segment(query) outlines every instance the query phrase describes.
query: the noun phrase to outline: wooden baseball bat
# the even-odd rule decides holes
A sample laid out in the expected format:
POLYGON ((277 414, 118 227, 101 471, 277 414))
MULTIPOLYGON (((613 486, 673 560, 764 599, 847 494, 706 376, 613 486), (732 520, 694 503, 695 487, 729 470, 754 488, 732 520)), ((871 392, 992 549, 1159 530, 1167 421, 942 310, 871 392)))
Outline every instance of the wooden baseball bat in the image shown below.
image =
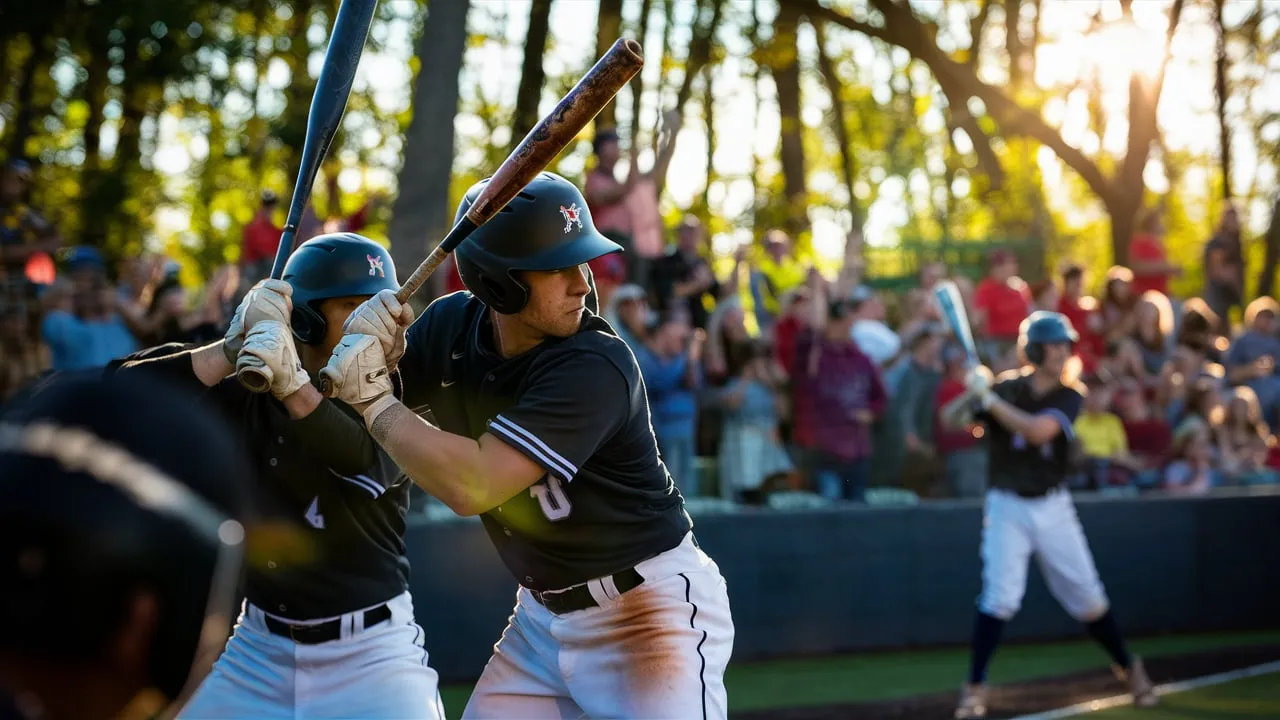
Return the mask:
MULTIPOLYGON (((465 214, 403 283, 395 295, 401 303, 406 303, 457 246, 500 211, 539 173, 545 168, 643 67, 643 47, 636 41, 624 38, 619 40, 531 131, 505 160, 465 214)), ((330 381, 322 376, 319 382, 321 393, 328 395, 332 390, 330 381)))
POLYGON ((397 292, 397 299, 402 303, 407 302, 456 247, 503 208, 575 138, 578 134, 643 67, 643 48, 636 41, 624 38, 619 40, 560 101, 553 111, 539 122, 505 160, 465 214, 438 245, 405 281, 397 292))
MULTIPOLYGON (((297 230, 309 198, 320 166, 327 153, 339 127, 347 105, 354 78, 368 35, 377 0, 342 0, 331 34, 324 61, 313 93, 299 172, 293 190, 291 203, 270 274, 270 279, 281 279, 287 262, 295 247, 297 230)), ((237 362, 236 376, 242 385, 253 392, 267 392, 272 380, 269 370, 255 357, 243 356, 237 362)))

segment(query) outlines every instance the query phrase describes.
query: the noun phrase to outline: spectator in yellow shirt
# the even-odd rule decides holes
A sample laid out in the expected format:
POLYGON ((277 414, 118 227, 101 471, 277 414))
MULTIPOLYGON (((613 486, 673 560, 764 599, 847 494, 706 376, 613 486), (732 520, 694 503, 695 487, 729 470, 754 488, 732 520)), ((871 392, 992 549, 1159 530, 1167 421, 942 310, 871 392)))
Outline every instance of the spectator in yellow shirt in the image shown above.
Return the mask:
POLYGON ((1098 383, 1089 385, 1082 410, 1073 425, 1084 459, 1084 472, 1080 488, 1093 490, 1111 487, 1128 485, 1136 472, 1141 469, 1141 464, 1130 454, 1125 429, 1121 418, 1111 411, 1112 390, 1104 384, 1098 383))

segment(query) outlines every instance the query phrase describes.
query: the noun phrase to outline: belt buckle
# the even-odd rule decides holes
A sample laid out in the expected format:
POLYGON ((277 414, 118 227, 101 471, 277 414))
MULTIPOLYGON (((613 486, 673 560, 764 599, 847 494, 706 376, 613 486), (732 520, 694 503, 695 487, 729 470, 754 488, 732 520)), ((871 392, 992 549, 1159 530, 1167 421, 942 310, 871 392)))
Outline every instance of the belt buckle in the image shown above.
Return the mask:
POLYGON ((292 641, 297 642, 302 642, 296 637, 295 632, 300 626, 291 623, 286 626, 289 628, 289 636, 292 641))

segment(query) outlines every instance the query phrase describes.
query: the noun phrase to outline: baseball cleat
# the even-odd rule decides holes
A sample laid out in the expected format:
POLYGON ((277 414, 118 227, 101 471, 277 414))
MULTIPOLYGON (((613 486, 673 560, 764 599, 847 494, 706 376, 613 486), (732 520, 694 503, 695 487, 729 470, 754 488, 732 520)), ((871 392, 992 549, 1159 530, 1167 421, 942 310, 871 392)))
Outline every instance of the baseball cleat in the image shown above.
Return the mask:
POLYGON ((1113 666, 1113 670, 1118 678, 1128 683, 1136 707, 1153 707, 1158 704, 1158 697, 1155 693, 1154 686, 1146 672, 1145 667, 1141 659, 1135 656, 1130 669, 1126 670, 1117 666, 1113 666))
POLYGON ((954 715, 955 720, 969 720, 985 718, 987 714, 987 687, 983 684, 972 684, 966 683, 962 688, 959 702, 954 715))

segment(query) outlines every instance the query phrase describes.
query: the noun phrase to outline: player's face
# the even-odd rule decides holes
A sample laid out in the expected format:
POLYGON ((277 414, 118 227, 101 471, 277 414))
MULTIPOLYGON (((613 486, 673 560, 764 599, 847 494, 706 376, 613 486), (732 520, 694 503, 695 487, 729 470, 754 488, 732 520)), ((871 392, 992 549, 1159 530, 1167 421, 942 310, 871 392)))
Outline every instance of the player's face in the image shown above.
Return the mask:
POLYGON ((1052 375, 1060 375, 1063 371, 1067 361, 1071 355, 1071 346, 1067 343, 1053 343, 1044 345, 1045 357, 1042 367, 1044 371, 1052 375))
POLYGON ((584 265, 553 271, 529 271, 524 274, 524 279, 529 288, 529 302, 517 316, 522 322, 543 335, 551 337, 567 337, 576 333, 581 323, 585 306, 585 300, 590 291, 584 265))
POLYGON ((367 300, 369 296, 348 296, 326 299, 320 302, 319 310, 326 323, 326 331, 320 349, 327 358, 342 337, 343 333, 343 326, 350 315, 361 303, 367 300))

